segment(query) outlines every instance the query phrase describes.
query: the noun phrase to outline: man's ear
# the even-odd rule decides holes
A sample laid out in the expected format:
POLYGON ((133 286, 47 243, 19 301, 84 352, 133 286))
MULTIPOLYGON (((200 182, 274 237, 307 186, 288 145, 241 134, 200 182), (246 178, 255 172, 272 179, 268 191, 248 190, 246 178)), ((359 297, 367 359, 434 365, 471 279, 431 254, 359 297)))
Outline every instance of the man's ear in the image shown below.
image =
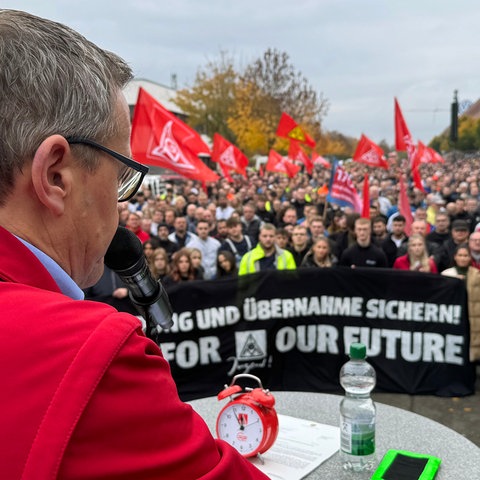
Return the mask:
POLYGON ((65 198, 71 190, 72 184, 72 158, 69 144, 61 135, 52 135, 43 141, 36 151, 32 163, 31 173, 33 189, 41 203, 55 215, 58 216, 64 214, 65 204, 65 198))

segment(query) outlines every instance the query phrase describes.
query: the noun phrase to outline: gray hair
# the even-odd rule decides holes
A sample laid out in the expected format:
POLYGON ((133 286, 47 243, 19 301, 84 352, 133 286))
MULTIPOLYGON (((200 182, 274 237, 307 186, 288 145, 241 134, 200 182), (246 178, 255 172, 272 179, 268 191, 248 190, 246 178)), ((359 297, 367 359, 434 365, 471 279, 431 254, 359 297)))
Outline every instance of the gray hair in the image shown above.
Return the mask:
MULTIPOLYGON (((98 47, 67 26, 20 11, 1 9, 0 14, 0 179, 1 204, 13 188, 16 172, 21 170, 27 161, 32 159, 39 145, 50 135, 57 134, 64 136, 80 136, 99 141, 109 139, 117 133, 117 123, 113 121, 117 94, 132 78, 131 69, 119 56, 98 47)), ((95 169, 91 155, 85 166, 95 169)))

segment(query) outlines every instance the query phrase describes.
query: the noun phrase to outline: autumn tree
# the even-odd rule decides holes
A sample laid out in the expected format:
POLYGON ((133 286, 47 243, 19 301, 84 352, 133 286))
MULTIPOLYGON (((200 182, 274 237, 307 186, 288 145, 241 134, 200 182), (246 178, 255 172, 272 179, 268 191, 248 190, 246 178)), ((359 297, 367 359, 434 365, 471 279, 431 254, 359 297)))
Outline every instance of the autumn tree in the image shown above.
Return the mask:
POLYGON ((222 51, 218 60, 214 61, 209 61, 205 67, 198 70, 192 87, 178 91, 175 103, 188 115, 188 124, 198 131, 211 137, 217 132, 230 141, 234 142, 236 138, 228 126, 227 120, 232 112, 236 96, 236 83, 238 78, 233 59, 222 51))
POLYGON ((323 155, 331 155, 343 159, 349 158, 353 156, 358 140, 352 137, 346 136, 336 131, 327 131, 329 132, 324 132, 317 144, 315 149, 323 155))
POLYGON ((429 145, 431 147, 438 151, 443 152, 452 150, 469 151, 480 150, 480 120, 469 116, 460 116, 458 124, 458 140, 454 145, 450 139, 449 130, 433 138, 429 145))
POLYGON ((247 153, 256 153, 267 154, 270 148, 284 150, 289 146, 287 141, 277 138, 275 134, 281 114, 284 110, 304 127, 313 138, 319 138, 321 121, 328 108, 328 102, 311 87, 306 79, 290 62, 288 54, 274 49, 268 49, 264 54, 246 67, 238 82, 236 100, 233 107, 232 114, 228 120, 229 127, 236 134, 238 146, 247 153))
POLYGON ((269 48, 261 57, 249 64, 240 73, 235 70, 233 58, 222 52, 218 61, 209 61, 206 66, 198 70, 193 86, 177 92, 176 104, 188 115, 188 123, 195 129, 212 137, 217 132, 234 143, 249 156, 257 153, 265 154, 273 147, 285 152, 288 147, 288 140, 278 138, 275 134, 282 111, 286 112, 302 125, 311 136, 317 140, 320 136, 320 128, 322 119, 327 112, 328 102, 311 87, 306 79, 290 62, 287 54, 269 48))

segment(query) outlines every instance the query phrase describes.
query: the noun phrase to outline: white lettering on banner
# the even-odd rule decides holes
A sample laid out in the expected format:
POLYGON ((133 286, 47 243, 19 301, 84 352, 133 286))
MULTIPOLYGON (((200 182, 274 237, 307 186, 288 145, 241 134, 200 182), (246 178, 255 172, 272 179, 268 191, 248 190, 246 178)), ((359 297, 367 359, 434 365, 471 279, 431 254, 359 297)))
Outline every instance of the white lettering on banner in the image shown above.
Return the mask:
POLYGON ((392 320, 405 320, 444 323, 459 325, 461 321, 462 310, 460 305, 449 305, 397 300, 371 299, 366 302, 366 318, 384 318, 392 320))
POLYGON ((258 300, 252 297, 246 298, 243 304, 243 318, 248 321, 295 318, 314 316, 336 316, 363 317, 371 319, 379 318, 393 320, 422 322, 443 323, 457 325, 461 324, 462 312, 462 306, 398 300, 389 300, 372 298, 367 301, 364 307, 363 297, 340 297, 323 295, 318 297, 280 298, 258 300))
POLYGON ((359 297, 344 297, 322 296, 320 297, 303 297, 291 299, 286 299, 280 298, 265 300, 257 300, 252 297, 245 299, 243 306, 244 319, 249 321, 260 320, 268 320, 278 318, 284 319, 289 318, 326 315, 333 316, 342 316, 359 317, 363 316, 362 308, 363 304, 363 298, 359 297))
POLYGON ((193 330, 195 326, 194 322, 192 318, 192 314, 189 310, 184 312, 178 313, 174 312, 172 316, 173 324, 171 328, 167 331, 174 333, 181 332, 188 332, 193 330))
MULTIPOLYGON (((402 359, 412 363, 419 362, 440 363, 463 365, 463 356, 465 345, 464 336, 426 332, 416 332, 355 326, 344 326, 343 331, 343 340, 346 356, 350 343, 361 342, 367 346, 367 353, 369 357, 383 356, 388 360, 402 359)), ((197 341, 189 340, 178 342, 165 342, 160 344, 165 359, 183 369, 191 369, 198 365, 206 365, 222 363, 223 361, 232 362, 228 375, 240 372, 248 373, 256 368, 270 367, 272 360, 272 351, 268 352, 267 330, 234 331, 235 341, 235 355, 222 360, 219 353, 220 339, 215 336, 199 337, 197 341)), ((304 353, 326 353, 335 355, 339 353, 339 329, 331 325, 298 325, 281 327, 276 333, 274 340, 275 350, 281 354, 295 350, 304 353)))
POLYGON ((197 327, 202 330, 213 328, 223 327, 228 325, 232 325, 236 323, 240 320, 240 312, 236 306, 228 306, 224 307, 214 307, 196 311, 196 317, 197 327))
POLYGON ((421 361, 435 363, 444 363, 460 365, 464 364, 462 356, 464 346, 464 338, 459 335, 444 335, 428 332, 409 332, 405 331, 352 326, 346 326, 343 331, 344 337, 345 352, 347 356, 350 343, 360 342, 366 344, 368 356, 374 357, 383 352, 386 359, 396 360, 399 354, 403 360, 411 362, 421 361))
POLYGON ((339 352, 337 341, 339 336, 338 331, 335 327, 327 325, 300 325, 295 328, 291 327, 283 327, 276 333, 275 344, 277 351, 284 353, 289 351, 297 347, 298 351, 305 352, 327 353, 338 354, 339 352))
POLYGON ((215 363, 221 363, 222 359, 218 351, 220 344, 219 338, 214 336, 200 337, 197 344, 194 340, 183 341, 178 343, 170 342, 161 343, 160 345, 164 358, 170 362, 175 361, 178 366, 185 369, 192 368, 199 364, 204 365, 215 363))

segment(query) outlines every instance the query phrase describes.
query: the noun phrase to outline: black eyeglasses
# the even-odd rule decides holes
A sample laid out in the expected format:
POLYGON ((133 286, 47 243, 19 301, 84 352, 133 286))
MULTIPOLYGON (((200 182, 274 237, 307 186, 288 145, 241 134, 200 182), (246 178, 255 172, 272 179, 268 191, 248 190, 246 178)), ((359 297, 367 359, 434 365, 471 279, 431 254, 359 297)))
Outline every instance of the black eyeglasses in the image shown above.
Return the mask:
POLYGON ((80 137, 68 137, 66 139, 69 144, 83 144, 97 149, 111 156, 128 167, 124 171, 118 180, 118 201, 121 202, 129 200, 136 194, 142 183, 145 176, 149 171, 148 167, 135 161, 134 160, 108 148, 91 140, 80 137))

